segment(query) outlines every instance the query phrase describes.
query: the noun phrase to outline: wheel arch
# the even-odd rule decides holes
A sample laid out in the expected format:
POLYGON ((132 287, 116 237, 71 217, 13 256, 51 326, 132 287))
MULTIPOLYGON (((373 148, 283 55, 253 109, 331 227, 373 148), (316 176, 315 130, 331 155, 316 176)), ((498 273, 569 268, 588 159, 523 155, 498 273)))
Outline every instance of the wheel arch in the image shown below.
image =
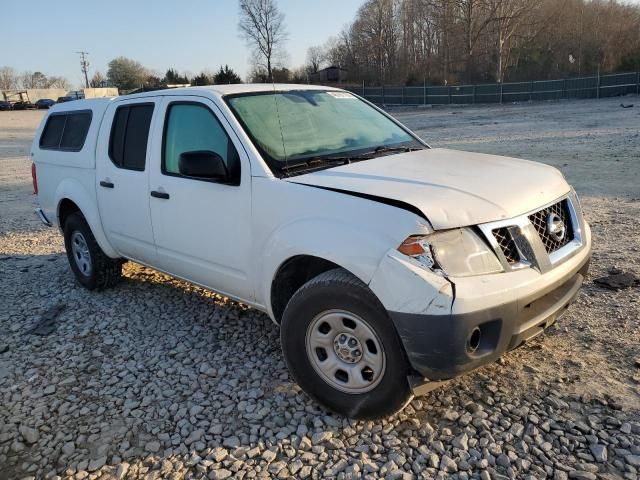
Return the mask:
POLYGON ((279 324, 287 304, 291 298, 300 287, 313 278, 329 270, 337 268, 345 268, 333 262, 317 256, 304 254, 291 257, 282 262, 272 279, 269 300, 274 320, 279 324))
POLYGON ((278 323, 289 299, 297 289, 309 280, 329 269, 342 268, 368 285, 388 247, 394 241, 342 220, 327 218, 308 218, 289 223, 279 228, 270 235, 266 242, 262 242, 261 257, 256 278, 263 279, 256 284, 257 298, 272 319, 278 323))
POLYGON ((63 229, 66 221, 70 215, 76 212, 82 213, 80 208, 74 201, 70 199, 65 197, 58 202, 57 215, 58 224, 62 230, 63 229))

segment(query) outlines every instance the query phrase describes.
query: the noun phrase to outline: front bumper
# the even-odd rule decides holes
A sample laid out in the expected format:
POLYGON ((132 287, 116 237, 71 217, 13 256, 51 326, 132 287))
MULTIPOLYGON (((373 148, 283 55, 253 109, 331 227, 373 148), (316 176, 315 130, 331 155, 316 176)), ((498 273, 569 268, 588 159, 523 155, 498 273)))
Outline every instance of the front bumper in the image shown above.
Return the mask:
POLYGON ((590 259, 588 255, 580 264, 567 275, 544 289, 520 298, 513 297, 501 304, 474 311, 439 315, 393 312, 389 312, 402 341, 412 367, 421 376, 431 381, 449 379, 496 360, 504 353, 515 348, 541 333, 559 317, 576 297, 589 268, 590 259))
POLYGON ((576 296, 588 270, 591 256, 591 234, 589 225, 580 220, 581 234, 579 247, 573 249, 567 257, 555 265, 548 264, 546 268, 522 268, 498 274, 459 278, 447 277, 420 267, 393 251, 388 252, 369 285, 387 309, 402 342, 411 365, 415 373, 413 380, 435 382, 447 380, 496 360, 504 353, 519 346, 554 323, 576 296))

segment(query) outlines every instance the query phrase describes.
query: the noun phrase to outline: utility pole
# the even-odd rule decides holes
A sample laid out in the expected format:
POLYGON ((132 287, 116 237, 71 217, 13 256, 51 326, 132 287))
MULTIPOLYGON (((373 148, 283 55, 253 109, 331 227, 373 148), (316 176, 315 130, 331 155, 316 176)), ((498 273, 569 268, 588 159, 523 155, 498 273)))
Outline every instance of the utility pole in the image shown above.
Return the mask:
POLYGON ((86 88, 89 88, 88 76, 88 72, 89 62, 86 57, 89 53, 85 51, 78 51, 80 52, 75 52, 80 55, 80 63, 85 79, 85 84, 86 88))

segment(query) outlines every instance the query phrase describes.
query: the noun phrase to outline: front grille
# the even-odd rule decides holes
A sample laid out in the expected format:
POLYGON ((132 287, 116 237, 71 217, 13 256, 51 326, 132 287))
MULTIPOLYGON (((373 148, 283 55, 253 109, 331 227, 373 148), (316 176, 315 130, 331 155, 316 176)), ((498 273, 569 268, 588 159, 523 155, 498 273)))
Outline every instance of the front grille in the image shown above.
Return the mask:
POLYGON ((495 228, 492 232, 495 238, 505 257, 509 264, 514 264, 520 261, 520 256, 516 247, 516 245, 510 232, 507 227, 495 228))
POLYGON ((568 201, 566 199, 530 215, 529 219, 539 235, 548 254, 554 252, 566 245, 573 240, 574 236, 573 228, 571 218, 569 211, 568 201), (547 226, 547 220, 550 214, 557 214, 565 225, 565 234, 563 239, 559 240, 549 234, 547 226))

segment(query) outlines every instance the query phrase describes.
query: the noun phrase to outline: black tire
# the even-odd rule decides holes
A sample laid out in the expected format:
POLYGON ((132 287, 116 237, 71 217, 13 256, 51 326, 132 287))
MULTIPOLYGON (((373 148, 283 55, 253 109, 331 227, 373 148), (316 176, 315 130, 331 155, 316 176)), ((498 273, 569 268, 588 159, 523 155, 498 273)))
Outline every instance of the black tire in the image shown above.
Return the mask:
POLYGON ((343 269, 334 269, 321 274, 305 283, 290 299, 283 315, 281 327, 281 342, 285 359, 289 370, 296 382, 314 399, 337 413, 356 419, 372 419, 391 415, 402 409, 412 398, 407 378, 409 371, 409 365, 400 340, 385 309, 370 289, 359 279, 343 269), (342 310, 356 315, 376 334, 382 346, 385 358, 385 367, 380 380, 374 388, 364 393, 348 393, 334 387, 316 371, 307 352, 307 330, 317 316, 331 310, 342 310))
POLYGON ((65 247, 69 263, 74 274, 79 283, 89 290, 100 290, 108 288, 118 283, 121 278, 123 259, 111 259, 100 248, 86 221, 81 213, 77 212, 70 215, 66 220, 63 227, 64 235, 65 247), (72 246, 72 239, 76 232, 80 234, 86 243, 87 248, 90 260, 91 269, 86 272, 81 271, 80 267, 74 256, 74 252, 72 246))

